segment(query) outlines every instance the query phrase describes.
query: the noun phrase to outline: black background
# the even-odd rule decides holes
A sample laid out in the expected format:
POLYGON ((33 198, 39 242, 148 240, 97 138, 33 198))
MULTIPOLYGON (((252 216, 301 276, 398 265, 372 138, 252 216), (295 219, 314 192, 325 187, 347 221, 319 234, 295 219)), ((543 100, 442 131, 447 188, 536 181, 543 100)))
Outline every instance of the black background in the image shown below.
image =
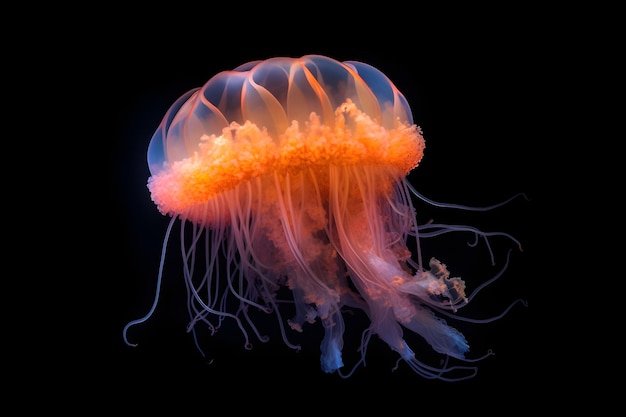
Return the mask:
MULTIPOLYGON (((140 411, 167 403, 209 411, 220 402, 233 411, 267 411, 279 414, 328 411, 355 412, 375 406, 394 414, 409 404, 418 413, 421 407, 444 412, 462 412, 470 407, 496 412, 535 407, 537 400, 551 395, 550 385, 562 379, 554 363, 559 354, 547 324, 553 315, 544 284, 550 277, 537 266, 544 263, 552 237, 545 229, 550 215, 546 168, 549 157, 541 144, 547 134, 545 108, 553 93, 545 85, 553 77, 546 63, 555 51, 539 34, 545 22, 504 14, 494 20, 475 10, 470 20, 461 13, 380 15, 373 9, 358 19, 328 8, 301 21, 297 16, 254 17, 252 13, 203 17, 188 9, 157 17, 120 14, 99 30, 85 26, 90 38, 73 70, 79 85, 74 88, 77 112, 90 130, 81 132, 84 148, 92 155, 75 190, 82 204, 76 226, 79 250, 68 259, 79 282, 71 282, 64 323, 70 338, 55 337, 55 344, 63 353, 62 369, 70 373, 74 389, 101 407, 133 407, 140 411), (135 349, 124 344, 121 331, 127 322, 143 316, 152 304, 162 243, 168 221, 152 204, 147 187, 146 151, 150 138, 169 106, 185 91, 200 86, 217 73, 252 60, 281 56, 297 57, 316 53, 340 60, 360 60, 381 69, 405 95, 426 138, 425 157, 409 178, 419 191, 432 199, 470 205, 489 205, 524 191, 530 200, 518 199, 503 208, 479 215, 426 209, 425 214, 439 221, 464 223, 511 233, 522 242, 523 252, 513 251, 508 273, 477 298, 466 314, 484 318, 499 313, 516 298, 525 298, 529 307, 515 306, 504 319, 488 324, 453 324, 465 334, 475 356, 492 348, 497 354, 479 363, 478 375, 471 380, 452 383, 422 379, 403 364, 392 372, 397 355, 373 337, 365 367, 360 367, 349 379, 323 373, 319 365, 319 325, 310 326, 300 338, 303 350, 296 353, 283 344, 275 322, 270 320, 264 330, 273 338, 266 345, 255 341, 253 350, 245 350, 240 333, 231 326, 205 342, 206 358, 202 358, 186 329, 185 293, 176 239, 170 245, 159 306, 150 321, 133 328, 128 337, 139 344, 135 349)), ((452 268, 446 254, 476 282, 494 273, 485 250, 467 251, 434 246, 433 251, 452 268)), ((496 240, 497 261, 503 262, 509 242, 496 240)), ((437 361, 416 337, 411 339, 417 353, 437 361)), ((347 320, 349 344, 354 349, 360 336, 347 320)), ((346 366, 356 356, 346 350, 346 366)))

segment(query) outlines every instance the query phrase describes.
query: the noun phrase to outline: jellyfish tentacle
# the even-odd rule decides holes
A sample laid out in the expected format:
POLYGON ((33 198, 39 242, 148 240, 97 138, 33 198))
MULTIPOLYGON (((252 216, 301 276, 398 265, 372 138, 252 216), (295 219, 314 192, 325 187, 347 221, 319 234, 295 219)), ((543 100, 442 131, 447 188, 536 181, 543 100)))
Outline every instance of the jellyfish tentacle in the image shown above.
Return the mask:
POLYGON ((518 193, 498 203, 487 206, 472 206, 450 203, 436 201, 428 198, 416 190, 414 186, 407 182, 407 186, 411 193, 424 202, 432 206, 444 208, 449 208, 460 209, 466 211, 489 211, 506 205, 516 199, 521 197, 530 202, 530 200, 525 193, 518 193))
POLYGON ((155 295, 150 309, 146 315, 139 319, 133 320, 126 324, 123 330, 123 338, 126 344, 133 347, 137 347, 137 344, 130 343, 127 337, 128 329, 133 326, 144 322, 150 318, 156 309, 159 299, 163 274, 163 269, 167 245, 172 228, 176 221, 177 216, 172 216, 169 222, 165 235, 162 247, 161 256, 158 272, 155 295))

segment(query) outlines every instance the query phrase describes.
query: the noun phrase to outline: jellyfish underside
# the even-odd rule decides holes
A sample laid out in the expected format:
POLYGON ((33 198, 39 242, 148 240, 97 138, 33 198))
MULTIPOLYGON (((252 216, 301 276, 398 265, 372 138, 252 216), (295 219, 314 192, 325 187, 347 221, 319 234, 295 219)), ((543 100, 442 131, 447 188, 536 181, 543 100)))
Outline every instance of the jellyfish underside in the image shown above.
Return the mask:
MULTIPOLYGON (((402 95, 381 72, 365 64, 354 62, 340 63, 324 56, 308 56, 297 59, 281 58, 251 63, 216 76, 202 88, 186 94, 173 105, 151 141, 148 156, 152 176, 147 183, 160 212, 171 216, 164 245, 164 250, 174 223, 180 221, 183 274, 188 291, 189 332, 195 332, 200 322, 216 333, 224 320, 233 320, 242 332, 245 347, 251 347, 252 335, 263 342, 268 340, 256 326, 253 313, 275 314, 286 346, 301 349, 290 341, 289 331, 300 332, 320 322, 324 332, 321 348, 321 370, 348 378, 364 360, 371 335, 377 335, 420 376, 454 381, 474 376, 477 368, 471 365, 429 365, 419 360, 404 338, 405 330, 421 336, 437 353, 470 363, 489 355, 466 359, 469 345, 462 334, 445 322, 443 316, 476 322, 496 320, 509 310, 484 321, 465 318, 457 313, 484 286, 498 279, 508 264, 467 297, 463 279, 451 276, 445 264, 432 257, 424 267, 420 250, 422 240, 456 231, 484 237, 490 250, 488 238, 502 237, 520 245, 507 233, 486 233, 468 226, 417 224, 414 201, 469 210, 488 210, 499 206, 477 208, 432 202, 419 194, 406 179, 406 174, 417 166, 423 155, 424 140, 402 95), (364 330, 359 349, 361 357, 346 373, 342 356, 346 311, 356 309, 363 311, 371 324, 364 330), (289 288, 292 317, 283 318, 281 288, 289 288)), ((147 320, 157 306, 158 291, 148 315, 128 323, 124 330, 125 342, 129 327, 147 320)), ((163 258, 156 287, 162 280, 163 258)))

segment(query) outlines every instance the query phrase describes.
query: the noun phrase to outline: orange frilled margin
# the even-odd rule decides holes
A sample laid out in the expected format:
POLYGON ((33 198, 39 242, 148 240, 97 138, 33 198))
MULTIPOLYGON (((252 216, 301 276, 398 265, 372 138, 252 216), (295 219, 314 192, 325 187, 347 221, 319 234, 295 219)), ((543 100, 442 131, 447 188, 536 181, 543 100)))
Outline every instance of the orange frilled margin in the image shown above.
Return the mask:
POLYGON ((164 170, 149 178, 148 185, 153 200, 162 214, 181 214, 190 208, 208 201, 217 195, 246 181, 278 171, 285 172, 299 172, 308 167, 361 165, 366 166, 387 166, 403 176, 419 164, 426 144, 419 126, 398 122, 394 128, 387 130, 356 107, 352 102, 348 101, 335 111, 335 123, 333 127, 321 124, 319 116, 312 112, 309 121, 302 126, 295 120, 277 140, 248 120, 242 125, 233 122, 220 136, 206 135, 194 156, 173 163, 164 170))

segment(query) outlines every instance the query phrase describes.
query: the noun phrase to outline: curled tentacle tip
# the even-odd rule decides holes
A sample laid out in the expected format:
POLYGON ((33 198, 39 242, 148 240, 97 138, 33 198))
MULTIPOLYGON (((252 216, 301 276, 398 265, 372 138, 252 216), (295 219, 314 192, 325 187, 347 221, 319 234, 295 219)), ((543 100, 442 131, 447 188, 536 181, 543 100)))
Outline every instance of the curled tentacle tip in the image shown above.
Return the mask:
POLYGON ((126 334, 125 332, 123 337, 125 344, 131 347, 137 347, 137 345, 138 344, 134 343, 129 342, 126 336, 126 334))

